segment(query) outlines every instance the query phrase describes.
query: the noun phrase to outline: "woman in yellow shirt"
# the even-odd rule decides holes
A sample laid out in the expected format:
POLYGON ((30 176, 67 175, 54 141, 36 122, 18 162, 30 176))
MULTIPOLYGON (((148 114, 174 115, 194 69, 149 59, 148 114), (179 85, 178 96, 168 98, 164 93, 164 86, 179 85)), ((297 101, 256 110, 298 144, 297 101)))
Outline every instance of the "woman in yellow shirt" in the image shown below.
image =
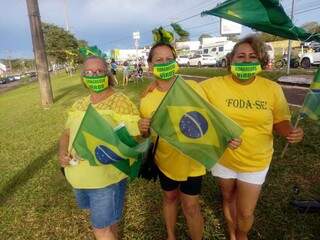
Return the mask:
MULTIPOLYGON (((155 157, 155 162, 159 169, 159 175, 161 187, 164 191, 163 200, 163 212, 168 236, 167 240, 175 240, 175 227, 177 216, 177 209, 178 201, 181 201, 183 212, 186 218, 192 240, 198 240, 202 239, 203 233, 203 218, 200 210, 199 195, 201 188, 202 177, 206 171, 204 166, 197 162, 183 155, 162 139, 160 137, 157 147, 155 157)), ((158 74, 154 75, 155 79, 156 88, 149 92, 141 99, 140 106, 140 111, 142 119, 139 122, 139 128, 142 135, 146 137, 150 135, 150 119, 173 82, 175 77, 175 69, 164 79, 161 79, 158 74)), ((157 43, 151 49, 148 57, 149 71, 155 73, 161 67, 175 68, 176 53, 173 47, 167 43, 157 43)), ((195 90, 204 95, 199 85, 193 81, 188 81, 195 90)))
MULTIPOLYGON (((180 199, 182 208, 190 233, 191 239, 196 240, 201 240, 203 236, 203 218, 201 212, 199 201, 199 194, 201 190, 202 177, 206 172, 205 167, 198 162, 185 156, 169 144, 164 140, 160 138, 157 147, 155 155, 155 162, 159 170, 160 184, 163 191, 163 212, 167 230, 168 240, 175 240, 175 227, 177 216, 177 206, 180 199)), ((145 95, 141 98, 140 107, 141 119, 139 122, 139 127, 141 134, 145 137, 150 136, 150 120, 153 114, 158 107, 175 79, 177 70, 176 55, 175 49, 168 43, 163 42, 159 42, 152 47, 148 57, 149 71, 153 73, 155 80, 151 85, 145 95)), ((197 82, 189 80, 187 82, 201 97, 206 98, 205 94, 197 82)), ((229 147, 235 147, 239 144, 236 139, 229 143, 229 147)))
POLYGON ((139 136, 138 121, 140 119, 138 110, 134 104, 123 94, 119 92, 115 92, 112 87, 113 83, 113 78, 111 74, 108 74, 106 62, 101 57, 90 57, 85 60, 82 72, 82 80, 84 84, 90 91, 90 95, 76 101, 69 112, 65 130, 60 138, 59 149, 59 160, 60 164, 65 170, 65 174, 68 181, 74 189, 77 202, 80 208, 89 210, 94 233, 96 239, 106 239, 113 240, 118 239, 117 224, 121 217, 123 209, 126 186, 126 175, 111 164, 106 164, 95 166, 91 166, 87 160, 81 159, 75 163, 76 154, 72 148, 72 144, 82 119, 89 104, 91 104, 100 115, 107 119, 112 119, 116 124, 124 123, 132 136, 139 136))
POLYGON ((241 136, 242 140, 240 147, 235 150, 227 149, 222 157, 212 170, 212 174, 218 178, 223 197, 223 209, 226 221, 227 221, 230 239, 235 240, 240 240, 247 239, 247 235, 252 226, 254 219, 254 212, 258 198, 270 164, 273 152, 273 130, 280 135, 284 137, 291 143, 295 143, 301 141, 303 137, 303 132, 301 128, 293 128, 290 122, 290 115, 287 103, 280 85, 274 82, 256 75, 267 65, 268 60, 264 45, 258 38, 250 36, 236 43, 229 57, 229 70, 232 74, 221 77, 216 77, 203 81, 201 85, 206 94, 209 101, 216 107, 239 124, 244 130, 241 136))

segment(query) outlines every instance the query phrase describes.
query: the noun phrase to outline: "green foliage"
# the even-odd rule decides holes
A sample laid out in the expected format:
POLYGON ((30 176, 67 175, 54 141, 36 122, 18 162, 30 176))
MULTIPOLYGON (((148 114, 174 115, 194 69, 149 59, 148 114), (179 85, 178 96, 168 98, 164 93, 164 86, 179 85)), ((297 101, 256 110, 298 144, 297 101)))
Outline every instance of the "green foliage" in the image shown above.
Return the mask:
POLYGON ((262 41, 267 42, 271 42, 284 40, 286 39, 275 35, 274 35, 263 32, 259 33, 257 35, 262 41))
POLYGON ((302 25, 301 27, 307 31, 311 33, 320 33, 320 23, 316 22, 312 21, 314 22, 308 22, 302 25))
MULTIPOLYGON (((77 61, 79 58, 78 50, 79 46, 78 40, 70 32, 66 31, 62 28, 55 25, 46 23, 42 23, 43 30, 47 54, 49 58, 58 63, 61 63, 73 61, 77 61)), ((83 44, 86 42, 81 42, 79 43, 83 44)))
MULTIPOLYGON (((32 59, 26 59, 20 58, 22 59, 11 59, 10 62, 11 60, 12 71, 15 72, 25 72, 30 70, 34 68, 35 64, 34 60, 32 59)), ((6 63, 7 66, 10 66, 9 60, 7 60, 6 63)))

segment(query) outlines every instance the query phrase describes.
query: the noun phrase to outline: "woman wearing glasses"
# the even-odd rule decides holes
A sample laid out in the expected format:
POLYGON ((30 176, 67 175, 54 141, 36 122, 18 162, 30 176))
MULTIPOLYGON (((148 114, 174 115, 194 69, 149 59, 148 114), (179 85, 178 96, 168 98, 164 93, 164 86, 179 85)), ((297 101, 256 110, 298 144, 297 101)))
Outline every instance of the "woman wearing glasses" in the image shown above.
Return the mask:
POLYGON ((117 223, 121 218, 123 207, 127 176, 122 172, 110 164, 95 166, 90 166, 88 161, 80 159, 76 162, 77 156, 72 148, 72 144, 82 119, 89 104, 91 104, 99 113, 102 117, 110 119, 117 123, 125 123, 128 130, 131 135, 136 136, 140 134, 137 125, 139 118, 139 113, 135 105, 123 94, 119 92, 115 92, 112 87, 114 82, 111 74, 109 74, 107 66, 104 60, 99 57, 94 56, 86 59, 83 66, 82 77, 82 81, 85 87, 88 88, 90 95, 82 98, 75 102, 68 113, 68 119, 59 143, 59 162, 61 166, 65 168, 65 174, 68 181, 73 187, 78 205, 82 209, 89 209, 91 217, 91 222, 96 239, 103 240, 108 239, 118 239, 117 234, 117 223))

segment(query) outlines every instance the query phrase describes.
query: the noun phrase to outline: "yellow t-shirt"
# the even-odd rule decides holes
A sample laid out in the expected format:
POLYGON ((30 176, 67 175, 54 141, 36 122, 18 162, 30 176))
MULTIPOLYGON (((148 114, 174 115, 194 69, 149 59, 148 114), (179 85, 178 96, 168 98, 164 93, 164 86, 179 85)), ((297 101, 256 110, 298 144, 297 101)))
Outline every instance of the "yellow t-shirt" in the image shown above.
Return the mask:
MULTIPOLYGON (((157 165, 162 172, 168 177, 174 180, 179 181, 185 181, 190 176, 200 176, 205 175, 206 171, 204 166, 198 162, 186 156, 180 152, 160 137, 159 140, 155 156, 155 160, 157 165)), ((158 107, 166 93, 155 89, 140 100, 140 110, 142 118, 151 118, 154 112, 158 107)), ((190 80, 185 81, 195 90, 198 94, 206 99, 205 94, 197 82, 190 80)))
MULTIPOLYGON (((90 166, 89 161, 85 160, 80 160, 78 165, 74 166, 69 166, 65 168, 66 178, 73 187, 79 189, 93 189, 105 187, 118 182, 127 177, 124 173, 110 164, 106 165, 90 166)), ((128 129, 129 133, 134 136, 140 135, 137 123, 140 118, 138 110, 134 104, 124 94, 117 92, 115 93, 99 103, 92 105, 98 111, 100 115, 110 120, 110 118, 117 124, 124 123, 128 129)), ((75 152, 72 148, 72 144, 83 117, 87 108, 90 103, 90 96, 81 99, 74 103, 68 114, 68 119, 65 128, 70 130, 69 149, 74 156, 75 152)))
POLYGON ((286 99, 280 86, 276 83, 267 79, 257 76, 253 82, 247 85, 243 85, 236 82, 232 79, 231 75, 226 76, 211 78, 200 83, 205 92, 210 103, 219 109, 225 114, 238 123, 244 130, 241 136, 243 141, 239 148, 235 150, 227 149, 222 157, 219 161, 220 164, 239 172, 249 172, 260 171, 266 168, 271 162, 273 151, 273 124, 286 120, 290 120, 290 114, 286 99))

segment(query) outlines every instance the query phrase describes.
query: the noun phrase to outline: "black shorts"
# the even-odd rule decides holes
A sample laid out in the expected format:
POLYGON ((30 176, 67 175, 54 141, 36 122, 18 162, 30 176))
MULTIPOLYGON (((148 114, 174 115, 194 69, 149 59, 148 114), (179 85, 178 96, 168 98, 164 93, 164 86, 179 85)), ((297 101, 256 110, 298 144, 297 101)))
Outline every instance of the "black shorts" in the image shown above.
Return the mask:
POLYGON ((111 73, 114 75, 116 75, 116 70, 112 69, 111 68, 111 73))
POLYGON ((183 193, 189 195, 199 195, 201 191, 202 180, 202 176, 192 177, 187 177, 189 178, 185 181, 176 181, 170 178, 169 178, 159 170, 159 175, 160 183, 162 190, 167 191, 172 191, 178 188, 183 193))

